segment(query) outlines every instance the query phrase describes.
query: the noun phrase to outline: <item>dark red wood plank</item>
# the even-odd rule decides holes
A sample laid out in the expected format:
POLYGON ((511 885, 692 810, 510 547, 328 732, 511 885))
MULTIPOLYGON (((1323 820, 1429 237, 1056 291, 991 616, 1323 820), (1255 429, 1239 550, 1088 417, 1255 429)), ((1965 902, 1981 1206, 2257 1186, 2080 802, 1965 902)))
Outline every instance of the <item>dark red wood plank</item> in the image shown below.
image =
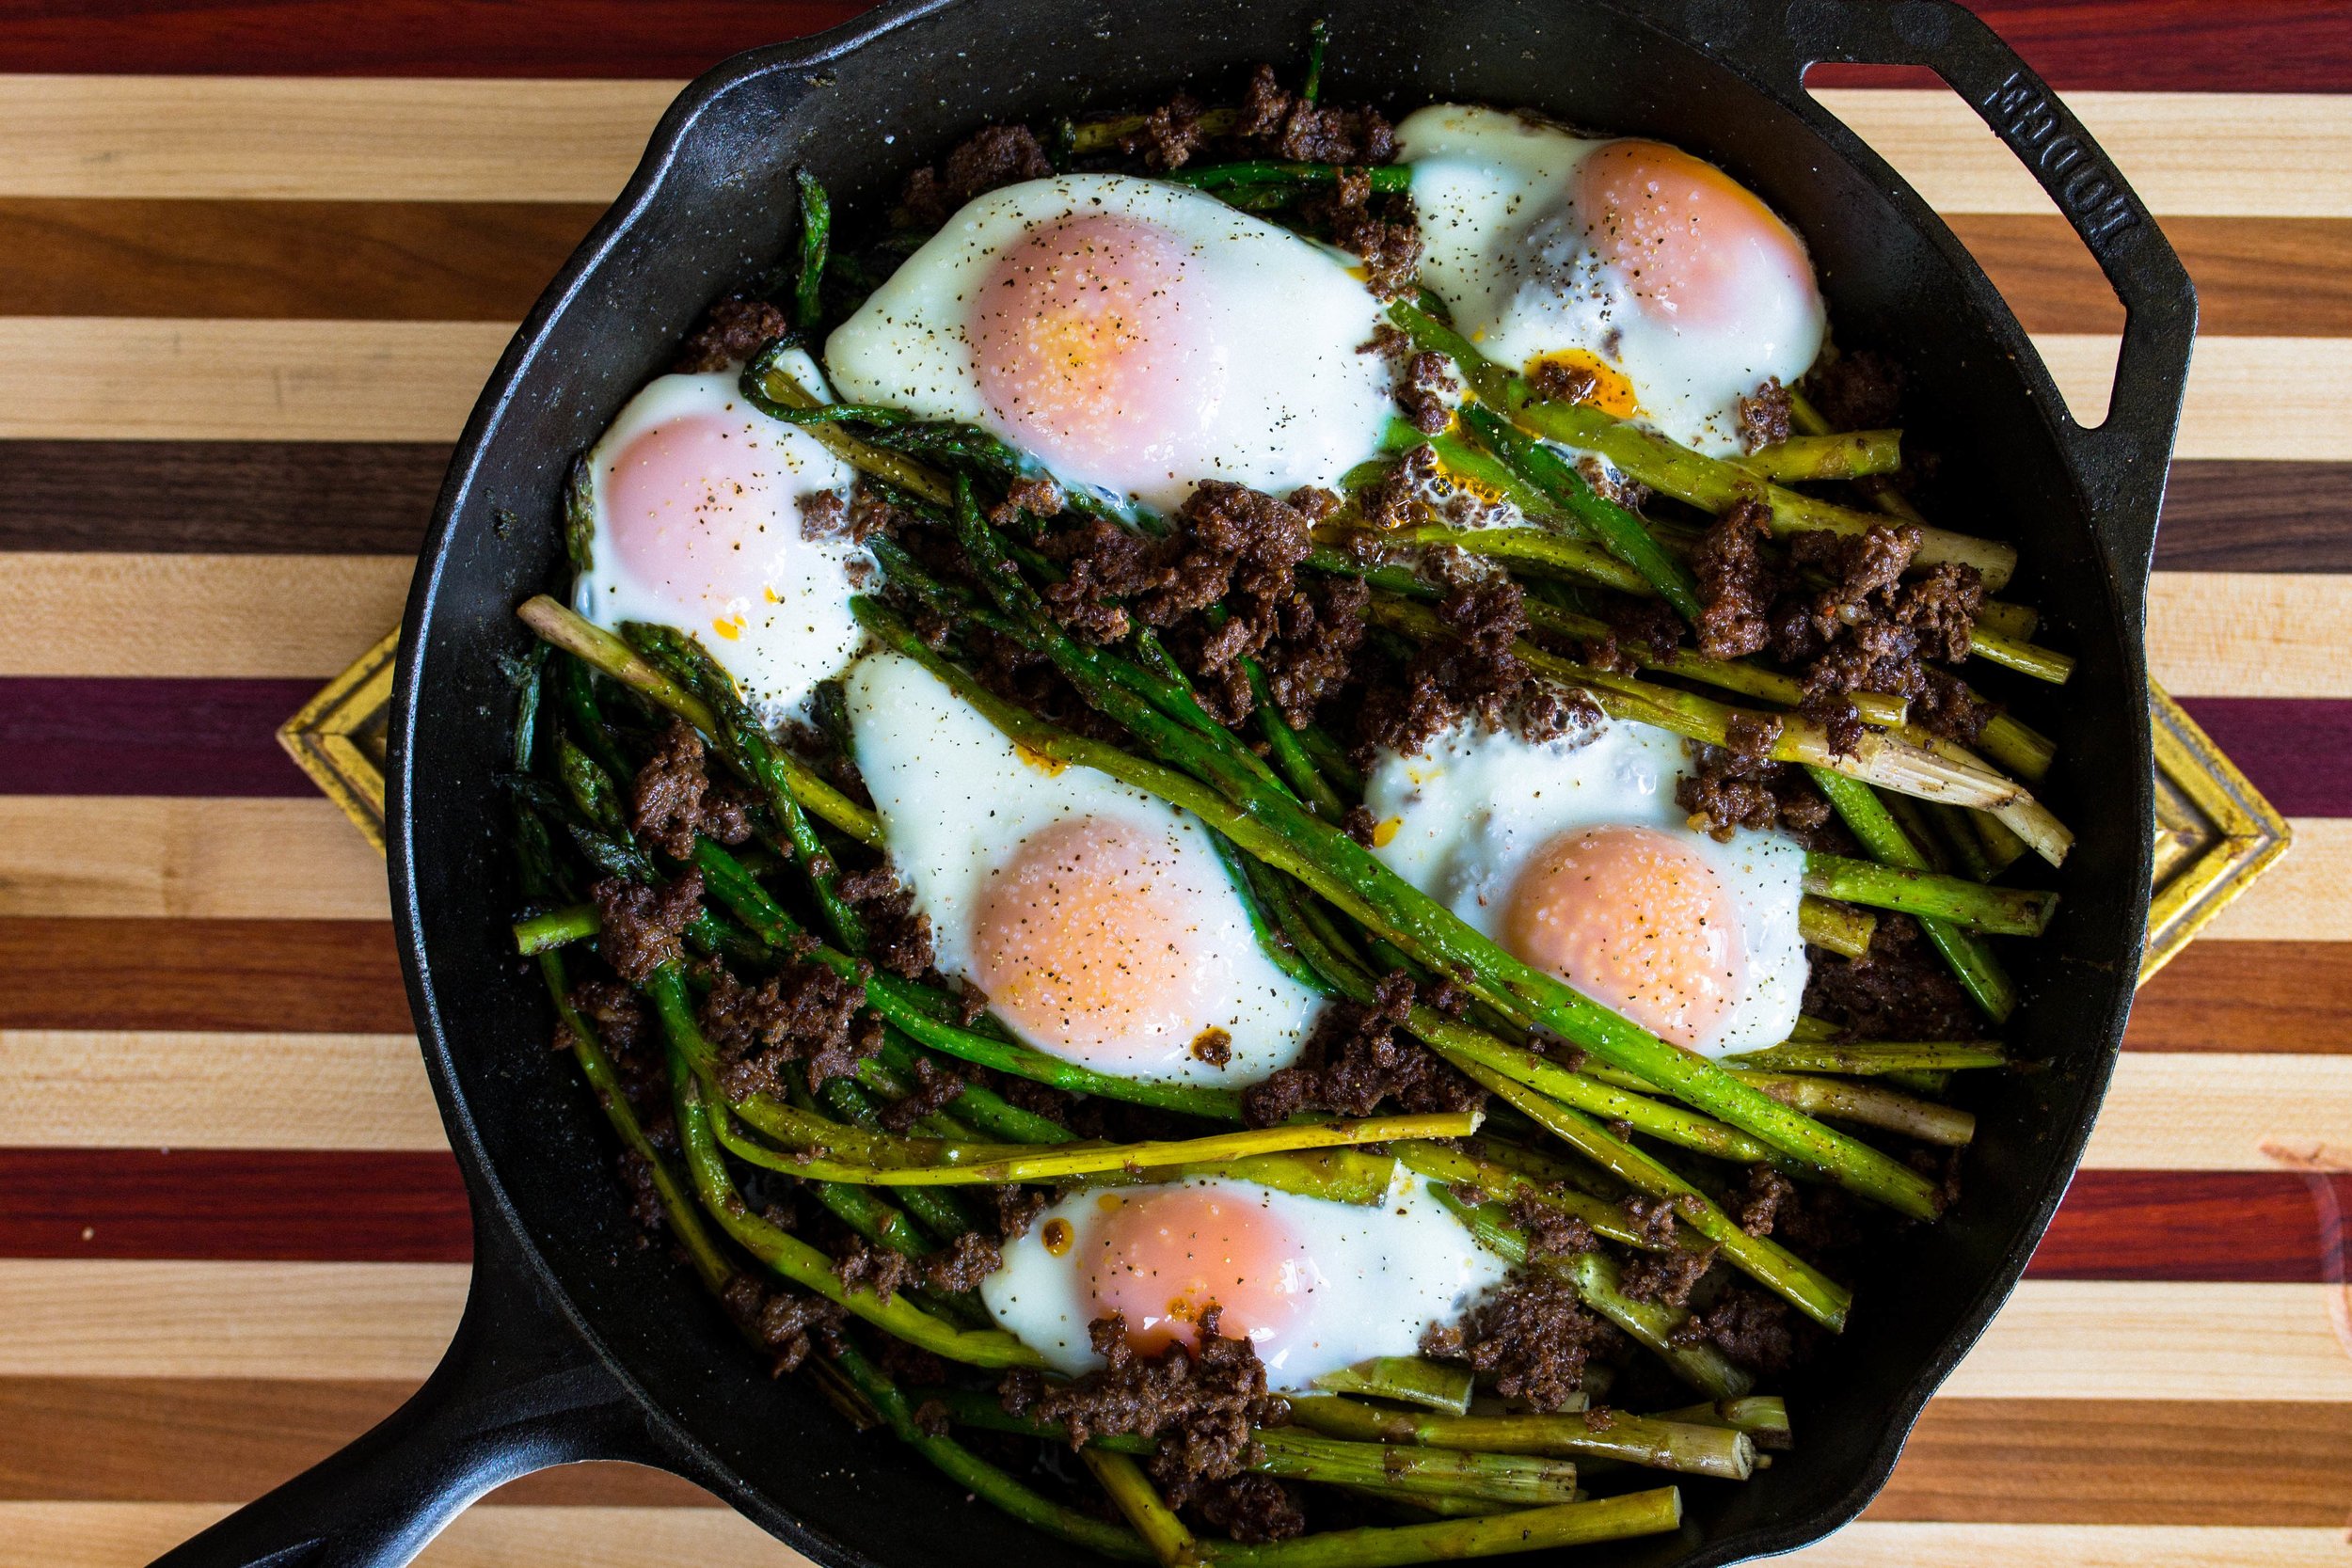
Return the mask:
POLYGON ((0 441, 0 549, 413 554, 420 548, 449 461, 450 447, 430 443, 0 441))
POLYGON ((2352 1052, 2352 942, 2218 941, 2191 943, 2140 989, 2123 1043, 2128 1051, 2308 1053, 2352 1052))
POLYGON ((389 922, 203 919, 127 919, 6 917, 0 927, 0 1028, 405 1034, 413 1028, 389 922))
POLYGON ((2097 1169, 2079 1172, 2026 1272, 2036 1278, 2240 1282, 2310 1282, 2341 1279, 2347 1262, 2343 1215, 2352 1212, 2352 1174, 2312 1178, 2286 1172, 2194 1172, 2097 1169))
MULTIPOLYGON (((0 1189, 10 1196, 0 1216, 0 1258, 129 1258, 239 1260, 459 1261, 470 1253, 467 1205, 453 1157, 446 1153, 0 1148, 0 1189)), ((2343 1214, 2352 1211, 2352 1175, 2312 1179, 2295 1173, 2093 1170, 2080 1174, 2028 1272, 2040 1278, 2313 1283, 2342 1276, 2343 1214)))
POLYGON ((89 1149, 0 1149, 0 1189, 9 1196, 0 1210, 0 1257, 262 1260, 463 1262, 471 1257, 467 1198, 454 1158, 449 1152, 89 1149))
MULTIPOLYGON (((2277 91, 2328 92, 2352 88, 2352 33, 2340 0, 1966 0, 1984 20, 2058 90, 2277 91)), ((1808 86, 1936 86, 1933 73, 1824 64, 1808 73, 1808 86)))
MULTIPOLYGON (((294 7, 264 0, 18 0, 0 34, 0 71, 518 76, 688 77, 738 50, 787 40, 850 19, 866 8, 851 0, 315 0, 294 7)), ((1974 7, 2058 87, 2229 91, 2333 91, 2352 87, 2352 49, 2338 0, 1976 0, 1974 7)), ((1343 8, 1336 26, 1335 55, 1345 64, 1346 33, 1343 8)), ((1849 70, 1821 67, 1829 81, 1854 80, 1849 70)))
POLYGON ((2227 698, 2207 697, 2180 700, 2185 710, 2277 809, 2289 816, 2352 816, 2352 700, 2227 698))
POLYGON ((276 741, 275 730, 316 692, 318 682, 310 680, 0 677, 0 794, 295 797, 314 788, 276 741))

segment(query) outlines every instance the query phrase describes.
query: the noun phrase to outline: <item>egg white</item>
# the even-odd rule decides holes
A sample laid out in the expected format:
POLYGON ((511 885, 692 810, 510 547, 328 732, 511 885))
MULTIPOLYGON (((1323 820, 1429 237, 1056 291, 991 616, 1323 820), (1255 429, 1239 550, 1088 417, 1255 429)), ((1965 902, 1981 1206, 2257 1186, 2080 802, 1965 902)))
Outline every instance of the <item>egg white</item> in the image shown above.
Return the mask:
POLYGON ((1561 832, 1601 825, 1639 826, 1668 832, 1702 857, 1721 878, 1737 912, 1745 964, 1744 982, 1721 1027, 1697 1048, 1709 1056, 1759 1048, 1788 1039, 1800 1012, 1808 967, 1798 918, 1805 859, 1804 848, 1783 833, 1740 829, 1726 844, 1692 831, 1673 794, 1687 761, 1680 739, 1646 725, 1613 719, 1549 742, 1533 743, 1506 730, 1487 732, 1465 722, 1411 757, 1385 752, 1367 775, 1364 802, 1375 819, 1375 856, 1489 939, 1499 940, 1512 885, 1528 860, 1561 832))
MULTIPOLYGON (((853 572, 872 567, 869 553, 844 538, 810 539, 803 534, 803 502, 820 491, 847 499, 855 474, 850 466, 803 431, 763 415, 741 399, 736 372, 658 376, 628 404, 587 455, 592 532, 587 568, 575 580, 575 609, 609 631, 628 621, 671 626, 691 634, 739 683, 760 718, 771 723, 802 714, 814 686, 843 669, 864 638, 850 610, 853 572), (698 476, 696 500, 651 522, 656 529, 697 531, 712 541, 690 576, 651 578, 634 571, 614 546, 611 497, 618 461, 633 440, 666 424, 713 416, 724 420, 728 445, 723 463, 698 476), (732 542, 718 542, 728 528, 738 534, 732 542)), ((800 367, 804 384, 822 386, 804 356, 800 367)))
POLYGON ((1073 1193, 1045 1210, 1025 1236, 1004 1247, 1004 1265, 980 1283, 981 1299, 998 1323, 1041 1354, 1056 1370, 1073 1376, 1102 1366, 1088 1338, 1092 1309, 1083 1271, 1096 1252, 1089 1239, 1106 1213, 1140 1196, 1179 1185, 1212 1190, 1239 1202, 1258 1204, 1302 1243, 1308 1263, 1293 1276, 1292 1291, 1310 1298, 1305 1333, 1279 1346, 1259 1343, 1272 1389, 1304 1391, 1315 1379, 1371 1357, 1414 1355, 1423 1330, 1431 1323, 1453 1323, 1509 1270, 1430 1195, 1422 1179, 1402 1172, 1387 1201, 1375 1207, 1340 1204, 1223 1177, 1073 1193), (1072 1227, 1073 1242, 1059 1257, 1046 1250, 1047 1224, 1058 1218, 1072 1227))
POLYGON ((959 212, 829 337, 826 365, 843 397, 990 427, 1019 446, 1020 433, 995 426, 979 384, 969 320, 979 286, 1001 251, 1031 230, 1072 215, 1116 214, 1150 223, 1184 242, 1184 310, 1212 352, 1215 387, 1196 401, 1200 430, 1147 442, 1112 466, 1056 476, 1152 509, 1172 510, 1201 479, 1221 479, 1279 494, 1305 484, 1331 487, 1345 469, 1374 454, 1392 411, 1388 373, 1376 356, 1359 352, 1382 319, 1380 304, 1348 269, 1353 261, 1188 187, 1122 175, 1073 174, 1015 184, 979 196, 959 212))
MULTIPOLYGON (((1116 820, 1166 839, 1169 848, 1164 893, 1185 903, 1208 968, 1207 990, 1221 1000, 1212 1015, 1130 1043, 1137 1054, 1122 1074, 1151 1081, 1243 1087, 1295 1062, 1322 1003, 1317 994, 1276 967, 1260 947, 1222 860, 1198 818, 1091 768, 1056 765, 1025 752, 922 665, 902 655, 877 652, 855 664, 845 684, 855 757, 880 814, 890 858, 931 924, 937 965, 944 974, 969 978, 975 972, 974 921, 992 879, 1025 837, 1054 823, 1080 816, 1116 820), (1230 1059, 1220 1068, 1197 1058, 1190 1048, 1200 1032, 1214 1027, 1230 1034, 1230 1059)), ((1030 1039, 1040 1050, 1055 1051, 1053 1041, 1030 1039)))
POLYGON ((1516 371, 1541 356, 1581 349, 1623 371, 1635 391, 1643 422, 1702 452, 1722 456, 1740 451, 1738 402, 1771 377, 1791 385, 1810 368, 1823 344, 1827 320, 1817 290, 1752 270, 1741 278, 1740 325, 1735 333, 1692 331, 1660 323, 1637 304, 1628 282, 1590 248, 1569 199, 1572 177, 1585 157, 1613 138, 1587 138, 1532 117, 1479 106, 1438 103, 1414 112, 1398 126, 1399 160, 1407 164, 1424 246, 1420 274, 1486 355, 1516 371))

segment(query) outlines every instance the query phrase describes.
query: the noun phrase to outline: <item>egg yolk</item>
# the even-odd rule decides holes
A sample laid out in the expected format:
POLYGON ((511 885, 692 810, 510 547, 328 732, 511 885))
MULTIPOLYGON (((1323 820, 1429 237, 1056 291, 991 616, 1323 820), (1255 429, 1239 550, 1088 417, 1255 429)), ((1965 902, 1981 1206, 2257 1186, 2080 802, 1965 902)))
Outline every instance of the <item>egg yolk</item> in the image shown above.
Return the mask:
POLYGON ((1621 825, 1575 830, 1551 838, 1526 863, 1507 894, 1502 923, 1502 941, 1519 958, 1558 975, 1577 990, 1676 1044, 1694 1048, 1718 1032, 1736 998, 1744 963, 1735 912, 1724 881, 1695 848, 1665 831, 1621 825))
POLYGON ((1645 140, 1618 140, 1596 149, 1576 169, 1572 198, 1591 244, 1647 312, 1673 325, 1708 330, 1736 330, 1763 279, 1811 293, 1815 287, 1802 241, 1761 200, 1720 169, 1674 147, 1645 140))
POLYGON ((1129 1343, 1142 1355, 1159 1354, 1174 1342, 1197 1348, 1200 1316, 1212 1305, 1220 1309, 1219 1335, 1254 1341, 1263 1358, 1278 1361, 1283 1338, 1306 1326, 1319 1275, 1302 1242, 1256 1201, 1231 1194, 1182 1187, 1120 1200, 1094 1225, 1086 1274, 1093 1318, 1118 1311, 1125 1320, 1129 1343))
POLYGON ((1009 437, 1067 476, 1088 478, 1168 466, 1189 438, 1206 429, 1222 394, 1227 367, 1213 346, 1199 288, 1187 285, 1188 247, 1179 237, 1149 222, 1118 214, 1068 216, 1034 229, 998 254, 973 306, 972 335, 978 383, 990 409, 1009 437))
POLYGON ((683 417, 651 427, 628 440, 595 478, 601 490, 603 534, 597 545, 613 549, 624 576, 644 586, 664 590, 682 607, 759 596, 764 576, 783 555, 803 546, 798 527, 780 514, 771 498, 769 468, 783 457, 757 442, 740 418, 706 414, 683 417))
POLYGON ((975 978, 988 995, 992 1009, 1038 1046, 1111 1071, 1162 1058, 1215 1022, 1218 972, 1192 912, 1199 893, 1180 874, 1181 846, 1165 832, 1095 816, 1066 818, 1034 832, 995 869, 977 906, 974 922, 975 978))

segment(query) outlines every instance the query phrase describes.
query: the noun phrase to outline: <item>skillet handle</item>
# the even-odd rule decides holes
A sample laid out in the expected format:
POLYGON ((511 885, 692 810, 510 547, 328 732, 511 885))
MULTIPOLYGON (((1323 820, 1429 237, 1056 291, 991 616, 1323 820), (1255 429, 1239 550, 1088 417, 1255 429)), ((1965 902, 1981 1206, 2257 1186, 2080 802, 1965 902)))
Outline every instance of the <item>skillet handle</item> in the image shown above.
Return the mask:
POLYGON ((2035 72, 1981 19, 1952 0, 1788 0, 1785 34, 1793 50, 1791 85, 1802 95, 1802 72, 1817 60, 1922 66, 1932 70, 1969 103, 2026 167, 2081 238, 2128 311, 2107 416, 2098 427, 2085 429, 2056 404, 2059 433, 2090 500, 2095 524, 2118 565, 2143 589, 2186 377, 2197 315, 2196 295, 2185 270, 2137 196, 2079 122, 2035 72))
POLYGON ((520 1261, 504 1223, 476 1208, 476 1264, 465 1311, 446 1355, 422 1387, 384 1421, 348 1446, 161 1558, 153 1568, 403 1568, 469 1503, 504 1481, 537 1469, 588 1460, 624 1460, 674 1468, 647 1427, 643 1408, 579 1338, 520 1261))

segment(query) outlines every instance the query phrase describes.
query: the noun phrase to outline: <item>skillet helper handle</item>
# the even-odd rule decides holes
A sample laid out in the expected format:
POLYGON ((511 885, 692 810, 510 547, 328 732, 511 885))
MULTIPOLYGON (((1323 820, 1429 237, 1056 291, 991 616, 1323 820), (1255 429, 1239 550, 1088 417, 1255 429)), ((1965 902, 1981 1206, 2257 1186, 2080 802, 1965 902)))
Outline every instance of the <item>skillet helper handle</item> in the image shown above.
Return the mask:
POLYGON ((1932 70, 1968 103, 2021 161, 2085 244, 2126 309, 2127 318, 2106 418, 2094 429, 2079 426, 2058 403, 2059 431, 2092 504, 2092 515, 2117 563, 2144 585, 2195 333, 2197 308, 2193 285, 2172 248, 2110 160, 2038 74, 1972 11, 1950 0, 1789 0, 1785 28, 1800 89, 1804 69, 1818 61, 1922 66, 1932 70))
POLYGON ((508 1480, 549 1466, 601 1458, 668 1466, 640 1406, 595 1356, 511 1254, 501 1221, 476 1212, 477 1263, 464 1315, 445 1357, 422 1387, 394 1413, 358 1440, 157 1560, 154 1568, 403 1568, 468 1505, 508 1480))

